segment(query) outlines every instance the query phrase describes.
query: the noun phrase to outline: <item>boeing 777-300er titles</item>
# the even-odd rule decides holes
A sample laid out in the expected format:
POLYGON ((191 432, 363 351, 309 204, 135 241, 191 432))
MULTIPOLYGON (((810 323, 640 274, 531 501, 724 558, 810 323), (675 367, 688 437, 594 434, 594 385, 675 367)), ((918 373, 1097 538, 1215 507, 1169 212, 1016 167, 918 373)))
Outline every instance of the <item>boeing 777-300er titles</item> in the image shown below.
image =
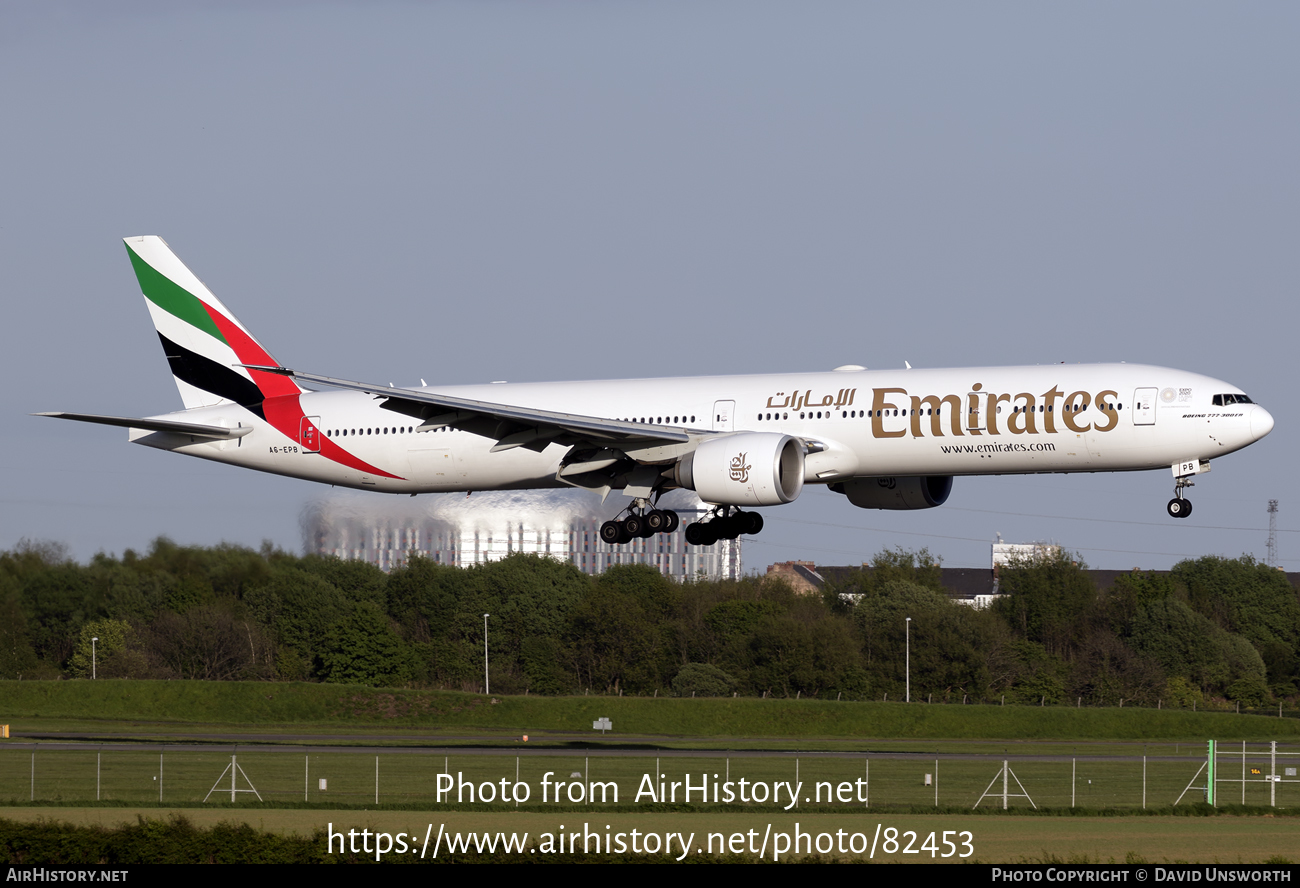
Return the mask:
POLYGON ((1268 434, 1275 420, 1236 386, 1195 373, 1137 364, 1068 365, 887 371, 848 366, 824 373, 456 386, 394 387, 307 374, 283 368, 157 236, 126 238, 128 253, 186 409, 144 418, 58 413, 40 415, 127 427, 131 441, 156 448, 333 485, 392 493, 575 487, 631 498, 623 518, 602 525, 602 540, 619 544, 678 528, 678 515, 655 506, 664 491, 686 487, 714 508, 686 529, 688 543, 703 545, 761 531, 762 517, 746 508, 789 504, 809 482, 824 484, 860 508, 921 509, 944 504, 956 475, 1171 469, 1175 486, 1167 513, 1179 519, 1192 511, 1182 492, 1216 457, 1241 449, 1268 434))

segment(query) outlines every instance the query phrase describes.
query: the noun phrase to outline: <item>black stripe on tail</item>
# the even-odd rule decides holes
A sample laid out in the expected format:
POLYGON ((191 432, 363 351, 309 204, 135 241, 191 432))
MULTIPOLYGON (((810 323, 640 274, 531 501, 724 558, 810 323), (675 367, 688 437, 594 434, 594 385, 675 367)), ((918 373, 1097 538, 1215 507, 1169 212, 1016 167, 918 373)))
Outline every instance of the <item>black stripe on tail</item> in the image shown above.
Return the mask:
POLYGON ((174 376, 190 385, 241 405, 265 420, 262 404, 264 397, 257 385, 232 369, 183 347, 159 333, 159 337, 172 372, 174 376))

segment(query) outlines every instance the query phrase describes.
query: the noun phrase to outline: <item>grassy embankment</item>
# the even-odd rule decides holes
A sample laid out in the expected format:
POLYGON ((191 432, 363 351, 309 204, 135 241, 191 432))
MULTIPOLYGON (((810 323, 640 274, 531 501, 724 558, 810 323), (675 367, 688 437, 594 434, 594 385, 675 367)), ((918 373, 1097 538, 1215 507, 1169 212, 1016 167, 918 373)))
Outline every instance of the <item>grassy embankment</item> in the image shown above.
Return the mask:
POLYGON ((735 739, 800 739, 1129 740, 1286 740, 1300 737, 1300 720, 1244 715, 1151 709, 940 705, 774 699, 692 699, 612 697, 487 696, 454 692, 367 688, 327 684, 154 681, 61 681, 53 682, 0 682, 0 723, 11 723, 13 731, 78 731, 180 737, 206 729, 239 729, 301 736, 332 731, 473 735, 473 743, 497 735, 503 742, 523 732, 544 743, 547 736, 581 734, 592 739, 591 721, 602 716, 612 719, 616 732, 606 740, 681 738, 702 741, 735 739))

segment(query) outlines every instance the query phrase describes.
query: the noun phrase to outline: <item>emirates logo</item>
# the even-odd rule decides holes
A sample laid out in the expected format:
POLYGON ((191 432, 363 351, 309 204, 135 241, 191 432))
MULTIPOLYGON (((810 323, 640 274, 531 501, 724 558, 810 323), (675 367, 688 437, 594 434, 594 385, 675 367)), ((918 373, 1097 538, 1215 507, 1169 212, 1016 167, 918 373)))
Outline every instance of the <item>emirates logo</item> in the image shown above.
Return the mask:
POLYGON ((745 463, 746 453, 741 453, 730 461, 730 476, 731 480, 747 484, 749 471, 751 466, 745 463))

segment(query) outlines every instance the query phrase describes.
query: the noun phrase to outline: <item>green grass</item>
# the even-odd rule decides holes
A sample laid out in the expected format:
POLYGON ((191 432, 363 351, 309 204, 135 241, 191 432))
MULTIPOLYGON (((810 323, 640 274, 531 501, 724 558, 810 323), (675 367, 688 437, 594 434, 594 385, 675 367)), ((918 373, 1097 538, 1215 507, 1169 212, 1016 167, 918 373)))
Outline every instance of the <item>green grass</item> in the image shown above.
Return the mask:
MULTIPOLYGON (((283 858, 304 861, 329 859, 327 831, 405 832, 420 841, 426 830, 481 834, 505 831, 528 836, 527 846, 535 848, 562 827, 581 833, 690 833, 696 861, 721 852, 732 835, 762 840, 768 827, 786 837, 787 856, 816 856, 813 840, 831 848, 831 836, 844 830, 847 843, 869 849, 858 854, 830 850, 827 857, 864 859, 877 836, 874 860, 894 863, 945 862, 929 852, 904 854, 910 830, 917 835, 910 845, 918 850, 934 832, 938 856, 948 850, 940 843, 946 830, 957 843, 967 838, 956 834, 967 830, 974 853, 968 860, 985 863, 1291 863, 1297 859, 1292 821, 1257 817, 1168 817, 1052 818, 986 817, 957 814, 796 813, 759 815, 752 812, 669 812, 623 813, 590 818, 532 812, 423 812, 266 810, 235 812, 228 809, 153 811, 137 822, 135 812, 97 808, 46 808, 3 811, 0 834, 25 847, 24 862, 101 863, 109 856, 117 862, 199 861, 264 859, 277 848, 270 835, 296 839, 298 846, 279 850, 283 858), (883 839, 891 828, 900 841, 888 847, 883 839), (791 840, 796 833, 808 836, 796 850, 791 840), (128 833, 113 841, 106 828, 128 833)), ((606 861, 603 855, 566 854, 546 858, 539 854, 517 855, 515 862, 606 861)), ((470 853, 453 857, 464 863, 501 859, 470 853)), ((965 846, 955 846, 947 862, 960 863, 965 846)), ((675 848, 672 854, 651 855, 651 860, 667 861, 681 855, 675 848)), ((758 854, 748 852, 726 860, 757 861, 758 854)), ((403 857, 390 853, 385 862, 402 862, 403 857)), ((772 860, 772 841, 761 859, 772 860)))
POLYGON ((98 681, 0 682, 0 721, 21 732, 34 725, 105 730, 138 727, 137 735, 183 736, 186 726, 214 725, 299 733, 334 728, 367 731, 378 729, 467 730, 499 734, 503 741, 514 735, 557 733, 591 735, 591 721, 605 715, 614 721, 613 743, 632 737, 724 742, 734 738, 838 739, 1099 740, 1254 740, 1300 738, 1300 720, 1233 714, 1141 709, 955 705, 740 699, 658 699, 594 696, 573 697, 501 696, 301 683, 98 681))

